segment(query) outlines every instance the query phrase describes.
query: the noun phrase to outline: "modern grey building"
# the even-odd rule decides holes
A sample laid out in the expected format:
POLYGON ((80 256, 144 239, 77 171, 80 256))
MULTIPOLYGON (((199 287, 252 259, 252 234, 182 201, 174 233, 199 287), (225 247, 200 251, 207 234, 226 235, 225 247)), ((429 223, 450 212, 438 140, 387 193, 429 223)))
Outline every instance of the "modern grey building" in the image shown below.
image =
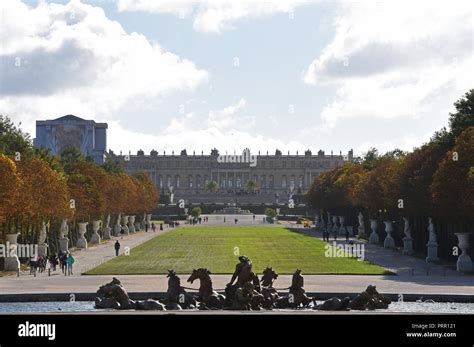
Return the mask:
POLYGON ((36 137, 34 140, 34 146, 38 148, 42 147, 50 149, 53 155, 59 154, 67 147, 72 145, 78 148, 83 155, 92 157, 96 163, 101 164, 104 162, 104 158, 107 147, 107 123, 97 123, 92 120, 88 120, 77 117, 73 115, 68 115, 52 120, 40 120, 36 121, 36 137))
POLYGON ((306 193, 310 187, 314 178, 321 173, 343 165, 347 161, 353 161, 353 150, 349 151, 347 155, 327 155, 321 150, 314 156, 309 150, 302 154, 283 154, 279 151, 274 155, 265 154, 251 155, 247 149, 242 154, 232 155, 219 155, 215 149, 211 155, 197 154, 189 154, 184 151, 179 154, 159 154, 155 150, 146 156, 141 150, 135 155, 118 155, 113 158, 123 163, 125 171, 130 174, 138 172, 148 172, 161 193, 168 193, 172 191, 174 195, 174 202, 184 199, 188 203, 284 203, 289 199, 290 195, 306 193), (246 183, 250 180, 256 181, 258 188, 255 193, 249 193, 246 189, 246 183), (207 184, 211 180, 217 182, 220 190, 216 193, 212 193, 207 190, 207 184))

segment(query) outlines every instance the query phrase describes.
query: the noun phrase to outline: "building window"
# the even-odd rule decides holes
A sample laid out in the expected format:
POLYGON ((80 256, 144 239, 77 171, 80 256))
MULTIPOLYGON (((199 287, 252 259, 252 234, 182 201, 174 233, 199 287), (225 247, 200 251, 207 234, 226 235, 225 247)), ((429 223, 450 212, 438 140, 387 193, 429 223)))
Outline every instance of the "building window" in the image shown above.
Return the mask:
POLYGON ((199 174, 196 179, 196 186, 197 188, 201 188, 201 177, 199 174))
POLYGON ((179 188, 180 186, 180 177, 178 176, 175 177, 176 187, 179 188))
POLYGON ((286 188, 287 186, 287 179, 286 175, 283 175, 282 180, 282 188, 286 188))

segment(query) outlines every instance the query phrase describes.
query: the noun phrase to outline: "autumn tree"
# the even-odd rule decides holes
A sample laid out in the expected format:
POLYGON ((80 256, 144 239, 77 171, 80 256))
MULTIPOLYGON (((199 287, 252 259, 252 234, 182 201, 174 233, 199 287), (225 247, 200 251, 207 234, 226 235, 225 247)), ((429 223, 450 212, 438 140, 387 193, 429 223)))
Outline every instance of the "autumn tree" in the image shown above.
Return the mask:
POLYGON ((99 192, 98 186, 92 177, 81 173, 74 173, 69 175, 67 180, 69 193, 74 205, 74 216, 77 222, 87 222, 96 218, 97 214, 103 207, 103 202, 99 192))
MULTIPOLYGON (((84 160, 69 164, 70 175, 75 175, 84 176, 90 178, 94 182, 93 185, 96 189, 93 193, 94 199, 95 199, 94 204, 95 211, 90 210, 89 216, 94 219, 98 219, 102 217, 108 210, 107 205, 107 195, 110 188, 109 186, 109 182, 107 173, 100 167, 93 163, 84 160)), ((71 198, 75 199, 72 195, 71 198)))
POLYGON ((437 143, 432 142, 422 146, 406 156, 400 167, 398 178, 399 198, 403 199, 403 212, 407 215, 431 215, 433 212, 433 207, 430 188, 433 176, 437 168, 439 161, 445 156, 446 152, 442 145, 437 143))
POLYGON ((400 160, 396 160, 389 156, 383 156, 374 163, 372 169, 362 176, 360 181, 354 194, 358 204, 366 208, 371 216, 375 217, 378 213, 382 213, 382 218, 392 217, 396 214, 398 206, 397 204, 399 198, 397 182, 400 168, 400 160))
POLYGON ((8 218, 14 215, 18 212, 18 202, 20 194, 21 182, 17 169, 16 164, 12 159, 0 153, 0 225, 4 224, 8 218))
POLYGON ((64 176, 60 173, 54 170, 43 160, 35 158, 25 158, 17 162, 19 176, 21 180, 20 197, 18 204, 20 211, 17 215, 17 222, 21 230, 25 231, 25 227, 28 234, 31 230, 33 236, 37 232, 42 222, 47 223, 56 219, 67 218, 71 216, 71 210, 69 209, 67 184, 64 176))
POLYGON ((474 126, 465 129, 457 138, 455 145, 451 151, 448 151, 439 164, 433 176, 433 181, 430 187, 430 191, 437 214, 455 222, 467 222, 467 219, 474 220, 472 213, 474 210, 474 184, 472 175, 474 171, 474 126))

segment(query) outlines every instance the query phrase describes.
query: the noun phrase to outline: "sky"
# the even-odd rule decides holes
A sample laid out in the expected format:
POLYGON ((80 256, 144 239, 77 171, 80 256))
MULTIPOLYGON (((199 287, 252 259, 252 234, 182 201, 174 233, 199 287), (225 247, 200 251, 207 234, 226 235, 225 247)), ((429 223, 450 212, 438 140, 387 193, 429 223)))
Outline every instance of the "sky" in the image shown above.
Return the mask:
POLYGON ((373 146, 384 152, 396 148, 411 150, 429 140, 433 132, 448 124, 449 113, 454 111, 453 103, 474 86, 474 11, 471 1, 399 1, 235 0, 149 0, 31 1, 7 0, 0 3, 0 113, 8 116, 35 138, 35 120, 53 119, 70 114, 108 124, 108 148, 117 153, 157 150, 161 153, 182 150, 209 153, 212 148, 231 153, 250 148, 253 153, 280 150, 291 153, 322 150, 347 153, 352 148, 358 156, 373 146))

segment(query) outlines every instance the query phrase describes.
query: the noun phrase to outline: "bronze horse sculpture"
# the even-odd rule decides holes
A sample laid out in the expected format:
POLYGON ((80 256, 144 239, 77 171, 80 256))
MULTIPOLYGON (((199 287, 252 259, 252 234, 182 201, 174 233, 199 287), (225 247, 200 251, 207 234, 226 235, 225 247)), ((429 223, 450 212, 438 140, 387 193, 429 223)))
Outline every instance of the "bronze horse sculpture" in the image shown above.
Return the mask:
POLYGON ((277 290, 273 286, 274 281, 278 278, 278 274, 270 267, 266 267, 263 271, 263 274, 260 283, 261 290, 260 291, 262 294, 264 299, 262 304, 264 308, 270 309, 279 297, 277 290))
POLYGON ((185 289, 181 285, 181 280, 177 275, 174 270, 168 270, 168 276, 167 274, 168 282, 168 287, 166 296, 163 301, 166 305, 166 309, 194 309, 197 305, 196 299, 191 294, 187 293, 185 289))
POLYGON ((283 297, 277 299, 275 303, 275 307, 283 309, 285 308, 289 308, 308 307, 310 303, 315 301, 315 298, 307 296, 304 287, 304 279, 301 274, 301 270, 297 269, 293 275, 292 279, 292 283, 289 289, 289 294, 283 297))
POLYGON ((210 276, 211 272, 205 268, 200 268, 198 269, 194 269, 187 281, 192 284, 195 280, 200 280, 200 285, 198 295, 198 300, 203 305, 199 308, 206 309, 222 309, 224 306, 225 298, 222 294, 218 294, 213 288, 212 280, 210 276))
POLYGON ((375 286, 369 285, 366 290, 358 295, 352 300, 348 304, 349 309, 354 310, 368 310, 383 309, 387 309, 391 302, 389 299, 378 293, 375 286))
POLYGON ((97 294, 100 296, 95 298, 95 308, 110 308, 122 310, 128 309, 145 310, 165 310, 165 306, 157 300, 149 299, 142 301, 135 301, 130 299, 128 294, 120 280, 114 277, 111 282, 99 287, 97 294))
POLYGON ((349 310, 366 310, 383 309, 387 309, 391 301, 384 296, 378 293, 375 286, 369 285, 366 290, 359 294, 353 299, 351 300, 347 297, 343 299, 335 298, 331 298, 325 301, 321 305, 317 305, 312 309, 319 310, 330 310, 334 311, 349 310))
POLYGON ((382 295, 378 293, 375 286, 369 285, 364 292, 360 293, 352 301, 348 297, 341 299, 333 297, 316 306, 315 298, 308 296, 304 289, 304 278, 298 268, 292 276, 292 282, 287 295, 280 297, 276 288, 273 287, 274 281, 278 278, 278 274, 270 267, 264 268, 261 280, 252 271, 252 264, 249 258, 241 256, 230 281, 225 288, 226 296, 220 294, 214 289, 210 271, 205 268, 194 269, 186 282, 192 283, 196 280, 200 281, 197 298, 186 292, 185 287, 181 286, 181 280, 174 270, 168 270, 168 288, 165 298, 161 301, 152 299, 132 301, 120 280, 114 277, 111 282, 99 287, 95 301, 95 308, 109 308, 121 310, 129 309, 144 310, 160 310, 203 309, 253 310, 268 309, 286 309, 309 308, 310 304, 314 303, 313 309, 326 311, 387 309, 391 301, 382 295))

